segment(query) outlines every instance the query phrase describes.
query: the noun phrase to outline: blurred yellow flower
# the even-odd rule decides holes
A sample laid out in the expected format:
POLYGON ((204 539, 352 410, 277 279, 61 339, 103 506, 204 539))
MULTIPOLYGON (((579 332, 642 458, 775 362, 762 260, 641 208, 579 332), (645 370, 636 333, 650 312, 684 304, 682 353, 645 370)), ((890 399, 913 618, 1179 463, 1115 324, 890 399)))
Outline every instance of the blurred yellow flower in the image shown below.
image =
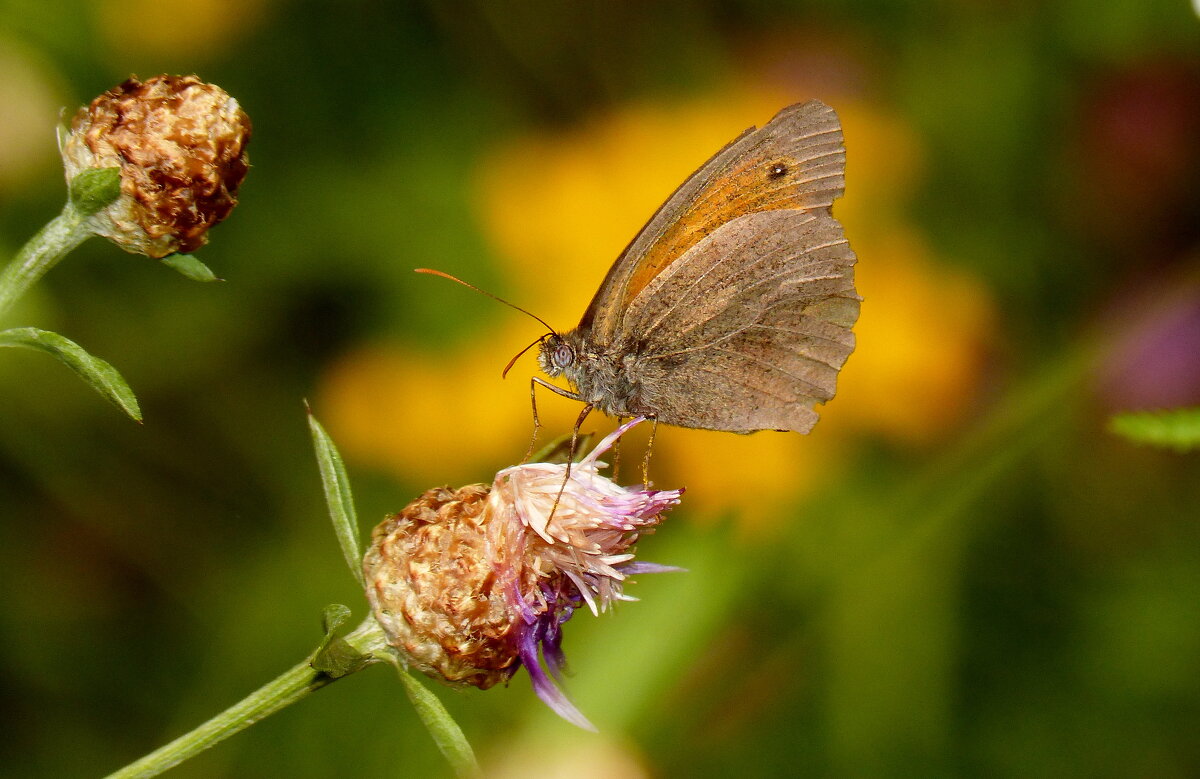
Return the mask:
MULTIPOLYGON (((369 344, 349 352, 327 369, 319 391, 317 410, 345 455, 417 484, 452 483, 484 480, 501 465, 516 463, 524 455, 533 429, 528 388, 528 372, 515 371, 506 382, 499 374, 506 358, 529 339, 529 325, 521 318, 457 353, 429 353, 404 344, 369 344)), ((545 427, 540 442, 571 428, 579 406, 541 391, 537 409, 545 427)))
POLYGON ((862 261, 857 267, 857 285, 864 302, 856 331, 859 345, 842 372, 837 395, 827 413, 831 430, 850 428, 881 435, 899 444, 923 444, 937 439, 963 418, 977 397, 995 327, 994 306, 983 285, 968 273, 936 262, 918 234, 910 228, 899 228, 875 241, 851 239, 862 261))
POLYGON ((846 458, 844 440, 824 434, 823 423, 810 435, 764 431, 747 436, 703 430, 661 428, 655 443, 650 474, 663 483, 678 483, 687 486, 688 510, 680 516, 694 514, 707 521, 735 514, 744 528, 763 529, 795 517, 797 499, 813 492, 825 481, 835 477, 846 458))
POLYGON ((126 61, 132 58, 162 56, 191 58, 220 52, 235 44, 264 19, 270 0, 101 0, 93 6, 98 28, 109 47, 126 61))
POLYGON ((834 205, 834 213, 843 224, 860 259, 856 272, 861 271, 865 264, 879 264, 857 245, 861 239, 888 236, 900 226, 908 226, 907 210, 909 202, 919 187, 924 168, 922 151, 914 131, 899 116, 886 113, 882 107, 855 99, 835 102, 834 106, 842 123, 847 151, 846 193, 834 205))

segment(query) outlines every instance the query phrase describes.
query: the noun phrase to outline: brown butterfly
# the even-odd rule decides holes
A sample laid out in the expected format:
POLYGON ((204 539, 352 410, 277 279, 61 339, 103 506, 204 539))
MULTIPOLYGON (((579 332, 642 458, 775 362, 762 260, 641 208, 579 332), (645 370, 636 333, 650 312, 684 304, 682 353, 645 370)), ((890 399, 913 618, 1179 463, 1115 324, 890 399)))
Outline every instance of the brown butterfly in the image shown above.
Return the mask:
POLYGON ((549 377, 566 376, 572 392, 535 377, 534 382, 586 404, 575 430, 593 407, 615 417, 642 416, 676 426, 745 433, 766 429, 807 433, 819 418, 814 406, 834 397, 838 372, 855 347, 854 326, 861 301, 852 283, 855 257, 830 209, 844 189, 845 150, 839 120, 832 108, 816 100, 785 108, 761 129, 750 128, 715 155, 676 190, 613 264, 575 330, 542 337, 538 360, 549 377))

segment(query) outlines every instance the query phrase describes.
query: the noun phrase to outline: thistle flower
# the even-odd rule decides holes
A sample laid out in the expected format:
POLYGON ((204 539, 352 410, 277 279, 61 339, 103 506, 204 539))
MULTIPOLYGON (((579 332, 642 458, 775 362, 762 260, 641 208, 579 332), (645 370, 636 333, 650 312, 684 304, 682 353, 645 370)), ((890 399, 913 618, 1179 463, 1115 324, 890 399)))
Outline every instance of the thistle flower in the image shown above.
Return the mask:
POLYGON ((368 600, 390 643, 414 668, 451 685, 487 688, 510 679, 521 666, 527 667, 536 693, 559 715, 582 728, 595 729, 558 687, 566 661, 561 648, 562 626, 582 604, 597 615, 618 600, 634 600, 623 593, 623 585, 630 574, 680 570, 633 560, 632 544, 661 522, 663 512, 677 504, 683 491, 620 486, 598 472, 605 464, 597 459, 631 427, 644 420, 637 418, 617 429, 568 472, 566 464, 532 463, 500 470, 493 484, 431 489, 376 527, 364 563, 368 600))
POLYGON ((236 193, 249 167, 245 150, 251 131, 249 119, 236 100, 217 87, 192 76, 160 75, 143 82, 133 78, 101 95, 77 113, 61 145, 68 187, 82 171, 117 167, 120 172, 120 197, 91 218, 92 229, 127 251, 158 258, 177 252, 188 253, 207 243, 207 231, 226 217, 237 203, 236 193))

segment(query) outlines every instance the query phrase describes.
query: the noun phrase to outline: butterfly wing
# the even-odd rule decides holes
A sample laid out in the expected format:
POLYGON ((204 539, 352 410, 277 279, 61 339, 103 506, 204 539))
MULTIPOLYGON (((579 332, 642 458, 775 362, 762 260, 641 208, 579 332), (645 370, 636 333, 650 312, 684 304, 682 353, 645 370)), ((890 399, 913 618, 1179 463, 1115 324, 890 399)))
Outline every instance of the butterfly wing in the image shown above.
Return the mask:
POLYGON ((860 299, 853 287, 854 256, 837 221, 822 209, 810 212, 788 209, 747 214, 721 226, 651 280, 628 305, 616 347, 628 355, 625 365, 638 392, 631 406, 653 410, 660 422, 688 427, 744 432, 765 429, 809 431, 818 418, 813 406, 834 396, 837 374, 856 344, 851 328, 858 316, 860 299))
POLYGON ((750 129, 729 144, 686 180, 656 213, 615 262, 581 320, 578 330, 586 333, 591 342, 601 347, 613 344, 628 306, 656 276, 683 258, 688 251, 725 224, 748 214, 784 209, 826 212, 843 191, 845 154, 840 124, 832 108, 816 100, 787 107, 760 129, 750 129))

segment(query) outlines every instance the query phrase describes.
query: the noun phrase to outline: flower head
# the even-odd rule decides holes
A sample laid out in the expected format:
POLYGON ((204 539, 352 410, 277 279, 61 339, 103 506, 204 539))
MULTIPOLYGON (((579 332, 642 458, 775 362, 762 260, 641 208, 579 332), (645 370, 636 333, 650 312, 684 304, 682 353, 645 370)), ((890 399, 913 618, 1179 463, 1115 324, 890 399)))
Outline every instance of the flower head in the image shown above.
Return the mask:
POLYGON ((640 417, 618 428, 577 464, 566 464, 531 463, 500 470, 492 484, 430 490, 376 527, 364 563, 368 599, 391 644, 414 667, 449 684, 487 688, 509 679, 523 664, 529 671, 536 693, 557 713, 580 727, 595 729, 558 688, 564 664, 561 627, 582 604, 598 615, 616 600, 632 600, 622 592, 628 575, 679 569, 634 561, 632 546, 641 534, 660 524, 663 512, 677 504, 683 491, 622 487, 598 472, 605 464, 598 459, 626 430, 642 421, 640 417))
POLYGON ((68 185, 84 170, 119 168, 121 194, 112 204, 92 217, 93 230, 127 251, 160 258, 173 253, 192 251, 207 243, 207 231, 226 217, 237 203, 236 193, 249 167, 245 151, 251 132, 249 119, 236 100, 217 87, 192 76, 160 75, 143 82, 133 78, 105 93, 77 113, 61 147, 68 185))

